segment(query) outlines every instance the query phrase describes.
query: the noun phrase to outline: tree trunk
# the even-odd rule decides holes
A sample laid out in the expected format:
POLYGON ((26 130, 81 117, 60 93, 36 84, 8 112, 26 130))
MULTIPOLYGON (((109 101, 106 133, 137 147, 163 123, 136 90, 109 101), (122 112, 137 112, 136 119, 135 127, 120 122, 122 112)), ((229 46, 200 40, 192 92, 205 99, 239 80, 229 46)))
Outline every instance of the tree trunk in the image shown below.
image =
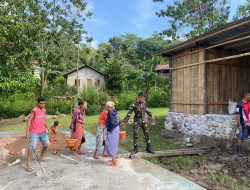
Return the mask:
POLYGON ((40 96, 43 97, 44 97, 45 93, 46 82, 45 75, 45 69, 43 68, 41 68, 40 76, 41 90, 40 96))

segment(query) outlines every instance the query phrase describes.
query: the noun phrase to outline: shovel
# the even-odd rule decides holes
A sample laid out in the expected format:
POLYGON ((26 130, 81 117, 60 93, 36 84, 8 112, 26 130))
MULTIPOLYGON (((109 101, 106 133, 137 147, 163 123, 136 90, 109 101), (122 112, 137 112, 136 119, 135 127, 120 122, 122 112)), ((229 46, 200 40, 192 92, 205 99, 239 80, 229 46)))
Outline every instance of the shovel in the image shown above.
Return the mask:
POLYGON ((45 170, 41 164, 41 162, 36 152, 34 147, 30 144, 31 147, 35 155, 37 160, 44 175, 46 178, 46 175, 45 170))

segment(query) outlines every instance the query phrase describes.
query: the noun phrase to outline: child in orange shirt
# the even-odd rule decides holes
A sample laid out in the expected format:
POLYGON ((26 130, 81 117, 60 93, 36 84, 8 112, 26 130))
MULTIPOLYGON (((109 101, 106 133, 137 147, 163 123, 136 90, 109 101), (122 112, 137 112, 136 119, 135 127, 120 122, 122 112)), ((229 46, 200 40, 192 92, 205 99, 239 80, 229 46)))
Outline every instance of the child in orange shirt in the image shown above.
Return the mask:
POLYGON ((98 126, 96 136, 96 148, 95 152, 93 156, 94 159, 99 159, 98 150, 103 146, 104 146, 103 155, 101 156, 106 157, 107 157, 107 153, 105 145, 105 141, 107 137, 107 132, 106 123, 109 110, 110 112, 110 108, 106 103, 106 106, 101 113, 98 120, 98 126))
POLYGON ((56 154, 57 153, 56 148, 56 140, 57 142, 56 136, 57 134, 56 129, 59 125, 59 122, 58 121, 54 121, 54 123, 51 127, 50 130, 51 128, 50 133, 50 140, 52 147, 52 154, 56 154))

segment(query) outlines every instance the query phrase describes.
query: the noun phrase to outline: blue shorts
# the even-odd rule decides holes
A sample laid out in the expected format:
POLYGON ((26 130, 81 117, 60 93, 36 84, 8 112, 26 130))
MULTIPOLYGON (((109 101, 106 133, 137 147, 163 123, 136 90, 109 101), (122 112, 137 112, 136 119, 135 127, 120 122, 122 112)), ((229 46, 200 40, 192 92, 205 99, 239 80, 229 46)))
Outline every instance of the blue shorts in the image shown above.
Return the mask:
POLYGON ((31 146, 33 146, 34 150, 36 147, 37 141, 40 140, 44 148, 48 147, 50 144, 50 142, 46 133, 46 132, 44 133, 34 134, 30 134, 29 142, 29 146, 28 149, 33 150, 31 146))
POLYGON ((245 130, 239 130, 239 133, 237 135, 238 138, 242 139, 246 137, 246 135, 244 131, 245 130))

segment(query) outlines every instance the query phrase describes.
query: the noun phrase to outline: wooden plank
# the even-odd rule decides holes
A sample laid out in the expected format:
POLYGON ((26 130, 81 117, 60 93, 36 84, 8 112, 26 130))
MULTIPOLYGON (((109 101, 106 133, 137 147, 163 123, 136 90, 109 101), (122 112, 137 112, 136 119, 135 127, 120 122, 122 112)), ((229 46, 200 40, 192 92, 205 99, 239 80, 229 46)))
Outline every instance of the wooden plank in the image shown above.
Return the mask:
POLYGON ((209 153, 214 148, 212 147, 204 147, 200 148, 195 148, 181 149, 173 150, 159 151, 155 151, 155 154, 151 154, 144 152, 140 152, 134 155, 131 155, 131 158, 138 158, 155 157, 164 157, 175 156, 196 155, 200 155, 209 153))
POLYGON ((171 104, 175 104, 186 105, 204 105, 204 103, 199 103, 185 102, 171 102, 171 104))
MULTIPOLYGON (((246 36, 238 38, 231 40, 226 41, 210 46, 204 49, 206 50, 210 49, 223 45, 229 44, 234 42, 241 41, 247 39, 249 39, 250 37, 250 35, 246 36)), ((198 50, 187 53, 177 56, 173 56, 173 59, 175 59, 185 56, 194 54, 204 51, 200 49, 198 50)))
POLYGON ((220 43, 207 47, 206 50, 211 49, 215 47, 216 47, 227 44, 235 42, 240 41, 247 39, 249 39, 250 37, 250 35, 246 36, 243 37, 239 38, 238 38, 231 40, 220 43))
POLYGON ((233 59, 246 56, 250 56, 250 52, 246 52, 248 53, 244 53, 236 55, 229 56, 221 58, 211 59, 213 60, 208 60, 200 62, 187 65, 177 67, 171 68, 169 69, 173 70, 180 69, 188 67, 196 66, 201 64, 210 63, 221 61, 231 59, 233 59))
MULTIPOLYGON (((171 104, 175 104, 188 105, 205 105, 205 103, 197 103, 183 102, 171 102, 171 104)), ((208 103, 208 105, 228 105, 228 102, 210 102, 212 103, 208 103)))
MULTIPOLYGON (((173 92, 172 91, 173 87, 172 89, 173 85, 172 72, 170 69, 169 74, 169 91, 170 95, 169 93, 170 100, 171 101, 169 102, 173 101, 173 92)), ((169 66, 172 67, 173 62, 172 58, 169 58, 169 66)), ((169 108, 171 112, 173 108, 172 109, 172 104, 170 103, 169 108)))

